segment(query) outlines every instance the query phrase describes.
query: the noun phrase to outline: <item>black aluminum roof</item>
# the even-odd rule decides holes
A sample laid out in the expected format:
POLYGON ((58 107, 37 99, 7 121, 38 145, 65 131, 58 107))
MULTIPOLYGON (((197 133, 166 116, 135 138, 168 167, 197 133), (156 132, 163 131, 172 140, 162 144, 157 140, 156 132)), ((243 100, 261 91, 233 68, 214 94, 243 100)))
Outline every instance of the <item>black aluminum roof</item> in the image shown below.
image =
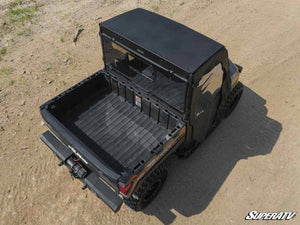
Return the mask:
POLYGON ((99 24, 103 27, 125 38, 148 51, 153 53, 180 68, 189 73, 193 73, 212 56, 216 54, 224 46, 217 42, 183 25, 164 17, 149 11, 138 8, 112 18, 99 24))

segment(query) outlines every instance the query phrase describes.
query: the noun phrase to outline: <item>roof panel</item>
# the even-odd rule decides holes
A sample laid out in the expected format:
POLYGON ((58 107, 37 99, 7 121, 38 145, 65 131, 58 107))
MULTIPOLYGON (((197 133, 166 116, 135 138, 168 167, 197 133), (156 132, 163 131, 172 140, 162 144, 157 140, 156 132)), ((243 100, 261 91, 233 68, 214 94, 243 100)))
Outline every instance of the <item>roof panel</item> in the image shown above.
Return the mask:
POLYGON ((102 26, 140 46, 145 49, 155 54, 186 71, 189 73, 193 73, 212 56, 224 46, 217 42, 183 25, 162 16, 146 10, 138 8, 122 14, 101 23, 102 26))

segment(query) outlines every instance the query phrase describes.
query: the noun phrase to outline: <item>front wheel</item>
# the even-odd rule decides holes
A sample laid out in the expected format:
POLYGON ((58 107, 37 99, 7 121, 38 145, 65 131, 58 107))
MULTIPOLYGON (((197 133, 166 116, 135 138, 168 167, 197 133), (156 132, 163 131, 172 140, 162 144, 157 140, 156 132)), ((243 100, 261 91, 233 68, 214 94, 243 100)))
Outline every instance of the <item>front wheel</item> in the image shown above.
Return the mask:
POLYGON ((244 86, 241 82, 238 82, 231 92, 226 101, 224 105, 221 105, 218 111, 218 116, 217 114, 218 119, 223 119, 229 116, 233 111, 237 105, 241 97, 243 92, 244 86))
POLYGON ((179 147, 175 153, 176 154, 178 158, 182 159, 186 159, 189 158, 189 157, 197 148, 200 144, 199 142, 195 141, 192 142, 192 143, 187 146, 179 147))
POLYGON ((167 169, 164 162, 159 167, 152 172, 143 182, 138 189, 134 191, 130 198, 126 199, 124 199, 124 203, 129 207, 135 211, 140 211, 144 209, 156 196, 159 192, 163 185, 163 184, 167 177, 167 169))

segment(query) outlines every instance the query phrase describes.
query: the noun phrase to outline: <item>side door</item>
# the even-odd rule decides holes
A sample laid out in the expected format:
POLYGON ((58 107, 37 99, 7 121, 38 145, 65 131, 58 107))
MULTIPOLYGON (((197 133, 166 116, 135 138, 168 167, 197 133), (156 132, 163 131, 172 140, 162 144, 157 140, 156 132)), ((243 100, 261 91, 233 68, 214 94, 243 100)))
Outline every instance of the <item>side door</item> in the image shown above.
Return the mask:
POLYGON ((221 63, 218 63, 214 68, 197 80, 197 77, 195 78, 193 95, 193 99, 192 101, 194 105, 191 116, 192 123, 193 129, 193 138, 199 142, 203 141, 210 129, 213 122, 220 102, 221 96, 221 88, 223 80, 223 74, 224 74, 221 63))

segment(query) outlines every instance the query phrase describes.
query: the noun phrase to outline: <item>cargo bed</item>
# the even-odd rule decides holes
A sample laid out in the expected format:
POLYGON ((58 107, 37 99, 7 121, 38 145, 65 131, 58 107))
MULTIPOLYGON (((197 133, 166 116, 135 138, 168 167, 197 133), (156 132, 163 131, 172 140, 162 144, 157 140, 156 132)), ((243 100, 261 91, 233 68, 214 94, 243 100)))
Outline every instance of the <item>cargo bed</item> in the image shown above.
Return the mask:
MULTIPOLYGON (((142 102, 138 104, 135 102, 136 94, 132 87, 127 87, 125 83, 118 80, 114 77, 98 72, 47 103, 41 108, 46 108, 59 122, 59 123, 90 151, 92 152, 94 156, 107 165, 115 172, 119 174, 126 170, 135 170, 138 166, 143 164, 149 160, 153 155, 158 147, 162 148, 162 145, 175 134, 174 127, 177 132, 181 127, 176 117, 169 112, 161 108, 159 104, 145 97, 139 92, 137 93, 142 102), (144 105, 147 100, 147 107, 144 105), (123 87, 123 91, 119 88, 123 87), (152 112, 150 109, 152 104, 152 112)), ((51 128, 53 124, 46 119, 51 128)), ((63 132, 59 132, 59 135, 63 136, 63 132)))
POLYGON ((156 147, 161 140, 168 134, 168 130, 135 107, 126 102, 119 96, 112 92, 97 101, 88 109, 77 115, 75 110, 75 116, 65 124, 73 133, 90 148, 94 150, 96 154, 111 166, 115 171, 121 171, 125 168, 134 168, 136 164, 145 158, 145 154, 148 155, 152 149, 156 147))

